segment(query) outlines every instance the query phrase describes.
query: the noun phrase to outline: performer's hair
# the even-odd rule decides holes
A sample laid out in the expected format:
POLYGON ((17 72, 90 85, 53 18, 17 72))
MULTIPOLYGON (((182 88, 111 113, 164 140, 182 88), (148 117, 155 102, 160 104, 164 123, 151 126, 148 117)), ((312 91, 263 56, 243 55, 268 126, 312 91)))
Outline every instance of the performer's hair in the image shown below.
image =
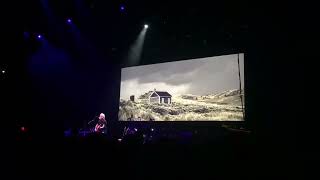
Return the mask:
POLYGON ((104 113, 100 113, 100 116, 103 116, 105 119, 105 114, 104 113))

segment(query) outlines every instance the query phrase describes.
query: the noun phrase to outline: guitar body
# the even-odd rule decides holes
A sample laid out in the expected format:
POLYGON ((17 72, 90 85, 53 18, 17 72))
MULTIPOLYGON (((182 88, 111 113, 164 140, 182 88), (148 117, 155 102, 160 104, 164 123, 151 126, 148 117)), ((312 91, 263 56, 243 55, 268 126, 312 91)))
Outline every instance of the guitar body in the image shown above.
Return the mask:
POLYGON ((98 124, 100 123, 96 124, 95 129, 94 131, 98 133, 102 133, 105 127, 104 124, 98 124))

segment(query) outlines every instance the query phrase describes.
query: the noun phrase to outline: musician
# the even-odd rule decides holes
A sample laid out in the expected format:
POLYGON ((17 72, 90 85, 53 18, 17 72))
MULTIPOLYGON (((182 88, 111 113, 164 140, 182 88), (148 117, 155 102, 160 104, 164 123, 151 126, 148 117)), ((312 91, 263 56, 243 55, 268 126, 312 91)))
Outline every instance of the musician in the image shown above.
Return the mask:
POLYGON ((100 113, 99 118, 98 116, 98 121, 95 127, 95 132, 100 133, 106 134, 107 132, 107 122, 105 118, 105 114, 104 113, 100 113))

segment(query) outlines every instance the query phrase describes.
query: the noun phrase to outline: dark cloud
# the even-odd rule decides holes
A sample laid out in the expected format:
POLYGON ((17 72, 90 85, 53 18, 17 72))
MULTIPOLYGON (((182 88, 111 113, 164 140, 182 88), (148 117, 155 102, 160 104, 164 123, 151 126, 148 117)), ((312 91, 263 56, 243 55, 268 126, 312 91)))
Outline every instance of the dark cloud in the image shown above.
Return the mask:
MULTIPOLYGON (((231 89, 235 89, 239 88, 238 66, 237 59, 237 54, 231 55, 212 57, 190 60, 165 63, 142 66, 132 67, 122 69, 122 82, 134 79, 138 80, 138 84, 155 83, 163 83, 167 84, 171 86, 178 86, 184 84, 190 84, 189 92, 187 93, 194 94, 205 94, 218 92, 231 89)), ((241 73, 243 76, 243 54, 240 55, 241 63, 241 73)))
POLYGON ((193 71, 200 65, 206 63, 204 62, 197 62, 188 60, 186 61, 180 61, 165 63, 156 64, 133 67, 125 68, 122 71, 122 78, 121 76, 122 81, 133 79, 137 79, 141 83, 162 82, 163 82, 169 79, 176 74, 186 74, 193 71))

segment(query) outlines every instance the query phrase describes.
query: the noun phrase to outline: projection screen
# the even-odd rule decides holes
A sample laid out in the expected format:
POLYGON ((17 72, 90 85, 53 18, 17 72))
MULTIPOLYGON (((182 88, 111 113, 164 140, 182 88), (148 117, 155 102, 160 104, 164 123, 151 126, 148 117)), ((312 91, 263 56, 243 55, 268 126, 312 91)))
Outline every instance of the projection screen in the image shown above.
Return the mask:
POLYGON ((119 110, 119 120, 122 121, 243 121, 245 105, 244 102, 244 53, 210 57, 146 65, 122 68, 121 71, 121 80, 119 110))

